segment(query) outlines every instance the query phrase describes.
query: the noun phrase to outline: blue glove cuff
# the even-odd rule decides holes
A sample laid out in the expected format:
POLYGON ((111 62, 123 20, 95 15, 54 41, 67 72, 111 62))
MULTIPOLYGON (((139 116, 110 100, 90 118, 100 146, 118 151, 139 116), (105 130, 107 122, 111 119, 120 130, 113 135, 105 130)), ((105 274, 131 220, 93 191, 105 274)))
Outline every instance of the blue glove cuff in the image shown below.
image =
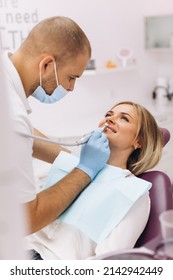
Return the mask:
POLYGON ((87 174, 89 174, 87 175, 91 178, 91 182, 93 180, 96 175, 93 171, 92 169, 91 171, 91 169, 87 167, 82 164, 79 164, 75 167, 81 170, 87 174))

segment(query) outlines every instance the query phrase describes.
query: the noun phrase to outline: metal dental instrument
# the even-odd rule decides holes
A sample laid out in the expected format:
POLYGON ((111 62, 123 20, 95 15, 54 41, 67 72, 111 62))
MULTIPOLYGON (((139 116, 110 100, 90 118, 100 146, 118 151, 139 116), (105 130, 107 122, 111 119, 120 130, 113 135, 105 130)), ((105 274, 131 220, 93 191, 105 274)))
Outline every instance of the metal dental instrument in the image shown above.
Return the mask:
MULTIPOLYGON (((37 136, 30 134, 20 132, 16 132, 23 136, 27 138, 30 138, 38 140, 52 144, 56 144, 64 146, 77 146, 87 143, 87 142, 91 136, 93 132, 93 131, 85 135, 79 140, 73 143, 62 143, 59 141, 48 139, 43 137, 37 136)), ((102 132, 107 128, 108 124, 106 124, 102 127, 101 132, 102 132)))
MULTIPOLYGON (((93 132, 93 131, 83 136, 80 140, 76 141, 76 144, 79 145, 83 144, 87 142, 91 136, 93 132)), ((103 132, 108 126, 107 122, 102 128, 101 132, 103 132)))

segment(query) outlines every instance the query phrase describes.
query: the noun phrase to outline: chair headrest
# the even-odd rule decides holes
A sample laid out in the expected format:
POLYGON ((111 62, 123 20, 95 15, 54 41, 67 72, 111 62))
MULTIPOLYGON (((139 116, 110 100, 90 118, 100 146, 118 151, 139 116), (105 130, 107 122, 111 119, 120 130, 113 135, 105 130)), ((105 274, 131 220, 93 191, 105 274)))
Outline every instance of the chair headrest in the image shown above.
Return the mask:
POLYGON ((163 135, 164 147, 169 141, 171 136, 169 131, 167 130, 169 129, 164 128, 160 128, 161 131, 163 135))

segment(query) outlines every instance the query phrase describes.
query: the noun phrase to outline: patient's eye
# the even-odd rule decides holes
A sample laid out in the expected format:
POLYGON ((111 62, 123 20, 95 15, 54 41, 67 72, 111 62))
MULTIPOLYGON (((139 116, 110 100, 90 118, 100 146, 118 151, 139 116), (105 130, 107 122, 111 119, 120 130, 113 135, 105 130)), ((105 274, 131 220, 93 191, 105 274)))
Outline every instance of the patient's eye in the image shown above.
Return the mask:
POLYGON ((112 111, 108 111, 105 115, 105 117, 109 117, 113 115, 113 112, 112 111))
POLYGON ((121 119, 122 119, 129 122, 129 120, 127 116, 123 115, 122 114, 121 119))

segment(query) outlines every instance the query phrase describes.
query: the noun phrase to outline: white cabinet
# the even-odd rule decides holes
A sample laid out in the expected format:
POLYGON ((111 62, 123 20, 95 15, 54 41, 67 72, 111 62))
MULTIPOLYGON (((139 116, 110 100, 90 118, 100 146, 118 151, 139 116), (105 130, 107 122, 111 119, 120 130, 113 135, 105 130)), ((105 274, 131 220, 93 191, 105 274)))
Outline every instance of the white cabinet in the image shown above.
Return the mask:
POLYGON ((169 48, 173 49, 173 16, 171 13, 170 15, 152 16, 146 17, 145 20, 145 45, 146 49, 159 49, 168 50, 169 48))
POLYGON ((162 157, 160 161, 156 167, 153 169, 158 170, 160 170, 166 173, 170 178, 173 183, 173 110, 166 112, 159 115, 155 116, 157 122, 160 127, 167 128, 169 131, 171 135, 171 137, 169 141, 163 149, 163 152, 162 157))

